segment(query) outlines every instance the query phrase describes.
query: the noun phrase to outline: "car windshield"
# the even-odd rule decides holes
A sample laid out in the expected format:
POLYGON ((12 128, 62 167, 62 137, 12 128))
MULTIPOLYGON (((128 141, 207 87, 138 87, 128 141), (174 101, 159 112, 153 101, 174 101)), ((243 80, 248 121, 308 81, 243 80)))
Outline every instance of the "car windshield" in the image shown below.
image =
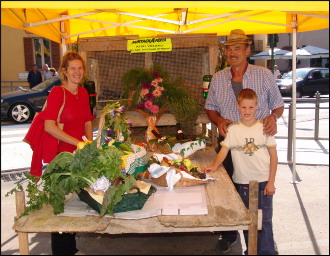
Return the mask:
POLYGON ((60 78, 58 77, 53 77, 49 78, 49 79, 42 82, 31 89, 31 91, 40 91, 46 88, 51 84, 60 78))
MULTIPOLYGON (((303 79, 307 74, 309 71, 310 70, 302 69, 297 69, 296 72, 296 76, 297 80, 299 78, 303 79)), ((292 71, 289 72, 284 74, 283 73, 282 79, 292 79, 292 71)))

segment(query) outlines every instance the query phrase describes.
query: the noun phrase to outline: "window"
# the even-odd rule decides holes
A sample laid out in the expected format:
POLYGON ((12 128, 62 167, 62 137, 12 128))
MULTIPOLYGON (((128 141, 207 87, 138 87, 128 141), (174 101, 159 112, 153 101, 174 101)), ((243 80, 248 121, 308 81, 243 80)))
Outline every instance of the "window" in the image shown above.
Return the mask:
POLYGON ((49 67, 51 67, 51 57, 50 40, 43 38, 34 38, 34 56, 35 62, 38 66, 39 69, 41 69, 44 64, 48 64, 49 67))
POLYGON ((25 65, 26 71, 30 71, 34 63, 36 63, 39 69, 42 69, 43 64, 48 64, 49 67, 52 67, 58 70, 60 63, 60 44, 56 43, 45 38, 24 38, 24 47, 25 65))
POLYGON ((329 69, 327 70, 321 70, 322 77, 325 78, 329 78, 329 69))

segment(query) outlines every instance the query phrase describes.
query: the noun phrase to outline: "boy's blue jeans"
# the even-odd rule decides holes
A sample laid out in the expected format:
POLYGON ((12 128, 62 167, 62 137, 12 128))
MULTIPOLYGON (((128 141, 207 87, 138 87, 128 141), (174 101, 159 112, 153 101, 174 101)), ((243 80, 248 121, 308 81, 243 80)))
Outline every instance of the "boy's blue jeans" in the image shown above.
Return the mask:
MULTIPOLYGON (((259 255, 275 255, 276 253, 274 243, 272 224, 273 206, 273 196, 266 195, 262 194, 267 183, 268 182, 259 182, 258 203, 258 209, 262 209, 262 230, 258 230, 257 253, 259 255)), ((235 186, 246 207, 249 208, 249 184, 238 184, 234 183, 235 186)), ((248 245, 248 232, 243 230, 246 245, 248 245)), ((248 253, 246 250, 246 254, 248 253)))

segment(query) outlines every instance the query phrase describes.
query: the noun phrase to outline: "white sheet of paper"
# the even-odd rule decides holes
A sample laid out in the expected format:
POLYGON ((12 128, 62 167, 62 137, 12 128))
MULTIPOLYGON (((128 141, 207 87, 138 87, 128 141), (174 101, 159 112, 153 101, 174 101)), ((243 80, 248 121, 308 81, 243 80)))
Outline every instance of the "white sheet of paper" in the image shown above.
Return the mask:
MULTIPOLYGON (((141 210, 118 213, 114 214, 114 218, 125 219, 139 219, 153 217, 161 215, 208 215, 206 194, 205 189, 205 185, 200 185, 188 187, 175 187, 174 190, 170 190, 166 187, 162 187, 155 184, 151 184, 157 188, 157 190, 153 195, 151 195, 141 210)), ((90 215, 100 215, 92 209, 84 202, 79 199, 77 195, 73 195, 64 207, 64 213, 59 214, 59 216, 69 216, 76 217, 90 215)), ((105 217, 111 217, 110 215, 106 214, 105 217)))

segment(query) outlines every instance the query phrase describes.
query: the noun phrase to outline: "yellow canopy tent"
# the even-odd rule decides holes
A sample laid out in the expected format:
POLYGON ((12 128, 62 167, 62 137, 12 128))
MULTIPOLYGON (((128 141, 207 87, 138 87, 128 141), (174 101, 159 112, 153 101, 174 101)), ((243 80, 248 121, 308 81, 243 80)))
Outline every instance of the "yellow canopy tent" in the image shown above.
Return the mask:
POLYGON ((232 29, 242 28, 246 34, 261 34, 292 33, 293 90, 293 125, 292 129, 293 139, 293 183, 297 183, 295 179, 295 172, 296 86, 296 32, 308 31, 329 28, 329 1, 323 1, 12 1, 11 1, 1 1, 1 24, 28 31, 62 44, 64 50, 65 44, 75 42, 78 36, 83 37, 115 36, 122 35, 138 35, 142 37, 151 37, 162 34, 218 33, 216 35, 228 35, 232 29))
POLYGON ((63 43, 63 38, 67 44, 77 41, 77 36, 86 37, 129 35, 138 35, 142 37, 151 37, 160 34, 215 33, 219 35, 228 35, 232 29, 243 28, 246 34, 291 33, 296 26, 298 32, 328 28, 329 1, 323 1, 155 1, 151 2, 147 1, 35 1, 1 1, 1 24, 26 30, 59 43, 63 43), (292 23, 294 14, 297 18, 297 23, 292 23))

